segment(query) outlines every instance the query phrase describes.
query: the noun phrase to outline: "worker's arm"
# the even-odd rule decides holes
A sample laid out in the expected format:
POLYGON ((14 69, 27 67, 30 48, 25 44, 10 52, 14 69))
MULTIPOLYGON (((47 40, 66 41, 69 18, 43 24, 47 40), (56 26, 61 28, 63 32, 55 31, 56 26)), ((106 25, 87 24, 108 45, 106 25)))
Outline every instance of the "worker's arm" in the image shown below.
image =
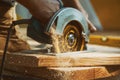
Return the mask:
POLYGON ((5 4, 7 4, 7 6, 14 6, 15 4, 15 0, 0 0, 0 3, 5 4))
POLYGON ((65 7, 71 7, 75 8, 79 10, 87 16, 87 14, 85 10, 83 8, 79 1, 80 0, 62 0, 65 7))
POLYGON ((41 24, 46 25, 47 24, 49 20, 59 8, 59 2, 56 0, 15 0, 26 7, 35 18, 39 20, 41 24))

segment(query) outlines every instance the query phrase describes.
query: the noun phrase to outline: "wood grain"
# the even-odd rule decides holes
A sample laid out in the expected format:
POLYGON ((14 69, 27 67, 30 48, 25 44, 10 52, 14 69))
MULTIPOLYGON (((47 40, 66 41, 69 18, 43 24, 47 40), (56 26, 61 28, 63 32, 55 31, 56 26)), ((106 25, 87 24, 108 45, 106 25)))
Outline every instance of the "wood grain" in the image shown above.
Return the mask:
POLYGON ((12 67, 8 66, 10 67, 7 66, 7 69, 18 73, 19 74, 21 74, 34 77, 39 78, 41 78, 47 80, 90 80, 102 78, 109 77, 112 75, 107 71, 108 70, 104 67, 65 67, 67 68, 63 67, 54 67, 40 68, 36 68, 24 67, 10 66, 12 67))
POLYGON ((6 64, 10 64, 19 66, 34 67, 73 67, 80 66, 78 67, 83 66, 98 66, 105 65, 103 66, 110 65, 120 65, 120 54, 113 53, 112 55, 112 53, 108 53, 94 52, 73 52, 61 54, 51 55, 43 54, 39 54, 41 53, 36 54, 32 52, 34 54, 30 54, 30 50, 28 55, 28 53, 17 53, 7 54, 6 63, 6 64))

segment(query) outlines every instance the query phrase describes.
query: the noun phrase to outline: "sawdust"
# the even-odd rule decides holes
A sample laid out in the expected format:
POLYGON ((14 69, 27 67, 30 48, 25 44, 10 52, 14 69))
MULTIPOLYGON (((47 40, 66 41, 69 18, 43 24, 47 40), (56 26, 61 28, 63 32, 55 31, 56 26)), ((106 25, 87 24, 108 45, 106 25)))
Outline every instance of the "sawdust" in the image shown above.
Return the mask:
POLYGON ((68 44, 66 43, 65 43, 63 35, 61 35, 57 34, 54 28, 55 27, 51 28, 51 32, 52 36, 51 34, 52 40, 52 41, 54 53, 61 53, 71 51, 71 49, 66 46, 68 44))
MULTIPOLYGON (((52 36, 51 34, 52 39, 52 43, 54 47, 54 52, 56 53, 60 53, 65 52, 67 48, 66 47, 64 41, 61 37, 60 35, 57 35, 54 28, 51 28, 51 30, 52 36), (64 44, 63 45, 63 43, 64 43, 64 44)), ((54 78, 57 78, 59 75, 59 80, 71 80, 70 77, 72 74, 73 76, 72 70, 71 72, 67 73, 69 72, 60 72, 56 74, 58 75, 54 75, 54 78)), ((67 62, 63 64, 63 67, 67 65, 70 65, 69 61, 70 63, 70 59, 66 59, 69 60, 67 62)), ((59 56, 56 56, 58 60, 62 57, 59 56)), ((60 65, 62 64, 59 64, 59 60, 57 63, 57 60, 55 64, 60 65)), ((69 51, 68 49, 67 51, 69 51)), ((61 63, 62 63, 62 62, 61 61, 61 63)))
POLYGON ((61 51, 59 45, 60 40, 59 39, 60 36, 56 34, 55 29, 53 28, 51 28, 51 30, 52 36, 51 34, 52 39, 52 43, 54 48, 53 48, 55 53, 60 53, 61 51))

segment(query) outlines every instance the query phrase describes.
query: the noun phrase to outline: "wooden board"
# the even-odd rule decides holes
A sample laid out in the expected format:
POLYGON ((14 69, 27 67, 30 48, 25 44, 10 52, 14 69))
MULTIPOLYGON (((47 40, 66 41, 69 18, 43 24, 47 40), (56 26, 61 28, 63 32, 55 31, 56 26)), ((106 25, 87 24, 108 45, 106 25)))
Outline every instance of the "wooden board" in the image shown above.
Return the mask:
MULTIPOLYGON (((7 74, 5 75, 11 76, 13 77, 11 79, 5 76, 5 79, 10 80, 96 80, 94 79, 103 80, 110 80, 110 78, 112 78, 111 80, 119 80, 120 70, 120 56, 119 51, 115 52, 114 51, 106 53, 107 51, 102 52, 102 51, 97 52, 93 50, 92 52, 90 51, 81 52, 67 53, 54 55, 48 54, 43 54, 39 52, 41 51, 36 51, 32 50, 34 51, 29 51, 18 53, 9 53, 7 56, 5 70, 5 74, 7 71, 7 74), (90 66, 88 67, 73 67, 75 66, 90 66), (98 66, 99 65, 108 65, 106 66, 108 67, 98 66), (95 65, 97 67, 89 67, 95 65), (119 76, 117 77, 113 78, 115 77, 113 76, 119 76), (108 66, 109 65, 114 65, 112 66, 108 66), (119 66, 114 66, 117 65, 119 66)), ((1 55, 0 57, 1 59, 1 55)))
POLYGON ((47 68, 35 68, 21 67, 23 68, 19 67, 12 66, 11 69, 9 66, 9 69, 20 74, 21 74, 34 77, 41 78, 47 80, 84 80, 97 79, 106 77, 110 77, 111 75, 107 70, 105 67, 78 67, 64 68, 58 67, 60 68, 49 68, 51 67, 47 68))
POLYGON ((107 36, 95 35, 91 35, 90 38, 90 44, 96 44, 110 46, 115 47, 119 47, 120 49, 120 37, 118 36, 119 37, 111 36, 107 36))
POLYGON ((118 76, 113 76, 104 78, 96 79, 94 80, 120 80, 120 75, 116 75, 118 76))
POLYGON ((46 54, 42 54, 35 52, 37 54, 29 54, 31 53, 30 51, 27 53, 15 53, 9 54, 7 55, 6 64, 10 64, 19 66, 34 67, 69 67, 73 66, 71 67, 75 66, 73 67, 78 66, 98 66, 105 65, 103 66, 110 65, 120 65, 120 54, 112 53, 108 53, 92 52, 73 52, 61 54, 51 55, 46 54))
POLYGON ((107 53, 111 54, 112 53, 118 53, 119 55, 120 51, 120 48, 112 47, 104 46, 100 45, 102 46, 98 45, 95 45, 91 44, 93 45, 89 44, 86 46, 88 46, 88 50, 86 51, 93 52, 101 52, 102 54, 107 53))
POLYGON ((22 74, 21 74, 17 72, 9 70, 4 70, 3 76, 3 80, 45 80, 45 79, 33 77, 34 76, 30 76, 22 74))
POLYGON ((10 66, 6 66, 6 70, 16 73, 17 74, 13 74, 18 76, 18 74, 21 75, 28 77, 28 76, 38 78, 45 80, 91 80, 96 79, 105 78, 118 75, 120 74, 120 71, 118 70, 120 70, 120 66, 114 67, 108 66, 110 67, 101 67, 103 66, 95 67, 52 67, 36 68, 24 67, 16 66, 8 65, 10 66), (113 76, 113 73, 117 73, 116 72, 117 71, 119 71, 119 72, 118 74, 114 74, 113 76))

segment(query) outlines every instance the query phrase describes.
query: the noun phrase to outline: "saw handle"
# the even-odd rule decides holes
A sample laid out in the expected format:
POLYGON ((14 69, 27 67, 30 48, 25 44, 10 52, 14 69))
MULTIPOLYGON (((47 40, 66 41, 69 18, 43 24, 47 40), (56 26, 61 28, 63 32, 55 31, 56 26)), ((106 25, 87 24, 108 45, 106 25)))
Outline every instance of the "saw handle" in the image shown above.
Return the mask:
POLYGON ((13 25, 16 26, 14 25, 26 24, 30 24, 31 23, 31 19, 20 19, 22 20, 13 21, 12 25, 13 25))

